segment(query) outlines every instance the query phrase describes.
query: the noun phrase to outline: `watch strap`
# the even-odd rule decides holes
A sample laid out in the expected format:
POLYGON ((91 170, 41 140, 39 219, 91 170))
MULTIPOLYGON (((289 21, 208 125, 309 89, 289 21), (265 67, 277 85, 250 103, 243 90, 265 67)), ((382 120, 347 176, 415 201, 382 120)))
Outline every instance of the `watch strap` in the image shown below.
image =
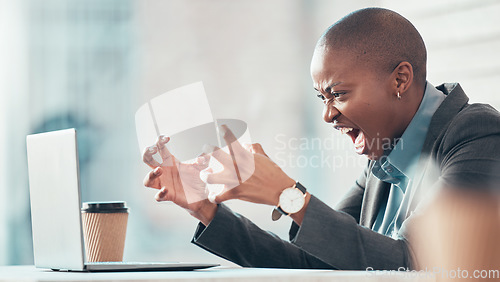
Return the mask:
POLYGON ((278 205, 275 209, 279 211, 282 215, 288 216, 290 214, 286 212, 279 206, 278 205))
POLYGON ((279 211, 278 210, 277 208, 274 208, 272 212, 272 220, 274 221, 278 221, 276 220, 280 219, 283 214, 279 211))
POLYGON ((296 182, 295 187, 299 189, 303 194, 306 194, 306 189, 300 182, 296 182))

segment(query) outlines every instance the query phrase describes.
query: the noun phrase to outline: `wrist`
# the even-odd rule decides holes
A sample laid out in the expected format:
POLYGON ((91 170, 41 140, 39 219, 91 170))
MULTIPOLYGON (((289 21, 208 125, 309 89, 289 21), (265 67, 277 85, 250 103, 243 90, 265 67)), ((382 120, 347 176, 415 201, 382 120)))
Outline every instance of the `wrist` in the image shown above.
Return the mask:
POLYGON ((302 223, 307 208, 311 198, 311 194, 308 192, 306 192, 304 205, 300 211, 296 213, 290 215, 290 216, 295 223, 300 226, 302 223))
POLYGON ((203 225, 208 226, 215 216, 216 213, 218 208, 218 205, 211 202, 207 200, 204 200, 204 202, 200 208, 198 210, 194 211, 189 211, 190 214, 194 217, 198 219, 203 225))

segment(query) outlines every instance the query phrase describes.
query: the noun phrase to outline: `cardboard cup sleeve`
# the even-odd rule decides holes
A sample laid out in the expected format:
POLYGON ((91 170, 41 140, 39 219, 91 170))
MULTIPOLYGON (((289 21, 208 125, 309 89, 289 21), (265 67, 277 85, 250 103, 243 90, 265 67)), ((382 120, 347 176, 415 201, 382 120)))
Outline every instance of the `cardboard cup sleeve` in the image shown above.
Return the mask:
POLYGON ((128 212, 94 212, 82 211, 82 218, 86 256, 88 262, 103 262, 122 261, 123 257, 127 226, 128 216, 128 212))

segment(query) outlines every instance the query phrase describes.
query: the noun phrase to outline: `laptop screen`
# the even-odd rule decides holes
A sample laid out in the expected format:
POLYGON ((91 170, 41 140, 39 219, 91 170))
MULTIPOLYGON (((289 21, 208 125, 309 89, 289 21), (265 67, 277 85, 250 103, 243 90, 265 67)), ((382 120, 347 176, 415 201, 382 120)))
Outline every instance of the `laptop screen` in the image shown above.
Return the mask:
POLYGON ((30 194, 33 238, 34 258, 36 267, 41 268, 65 269, 76 270, 84 268, 84 252, 83 237, 81 225, 79 180, 78 169, 78 160, 75 128, 32 135, 27 135, 27 148, 30 194))

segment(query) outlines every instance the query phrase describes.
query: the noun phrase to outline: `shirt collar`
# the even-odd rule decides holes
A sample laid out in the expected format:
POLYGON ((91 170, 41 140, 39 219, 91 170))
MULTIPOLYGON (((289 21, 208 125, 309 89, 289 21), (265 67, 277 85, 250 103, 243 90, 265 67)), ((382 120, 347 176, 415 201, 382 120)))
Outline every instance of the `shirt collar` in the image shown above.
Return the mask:
POLYGON ((388 155, 375 162, 372 172, 380 180, 395 184, 412 177, 412 168, 416 163, 420 155, 421 150, 426 137, 431 119, 438 107, 446 97, 446 95, 434 87, 431 83, 427 82, 422 101, 416 113, 410 123, 397 143, 388 155))

